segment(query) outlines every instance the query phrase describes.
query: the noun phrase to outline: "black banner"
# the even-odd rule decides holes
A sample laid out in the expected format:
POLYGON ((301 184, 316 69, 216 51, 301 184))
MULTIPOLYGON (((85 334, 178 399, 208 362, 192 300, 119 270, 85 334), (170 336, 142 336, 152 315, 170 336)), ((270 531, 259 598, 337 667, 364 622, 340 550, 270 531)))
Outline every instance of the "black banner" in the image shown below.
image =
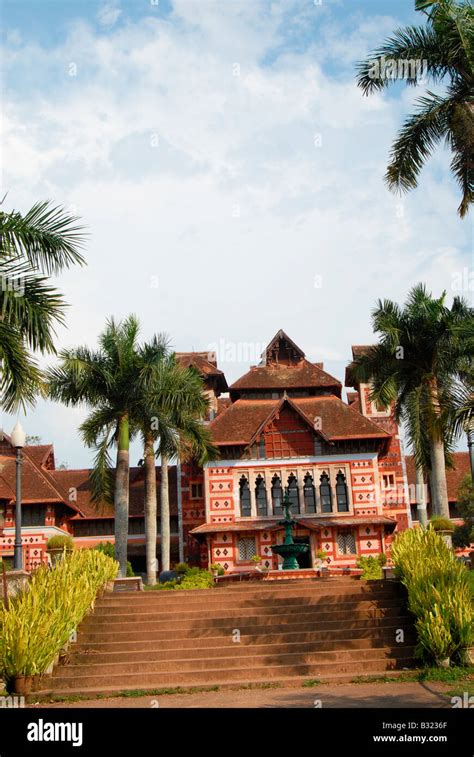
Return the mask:
POLYGON ((342 709, 318 707, 305 709, 268 707, 255 709, 209 708, 161 708, 152 698, 148 708, 51 708, 0 709, 0 757, 17 757, 21 755, 85 755, 110 754, 131 757, 148 752, 155 754, 166 751, 173 754, 202 753, 253 752, 259 747, 276 755, 293 747, 293 753, 304 751, 316 755, 366 754, 375 755, 450 755, 471 757, 474 753, 473 725, 474 720, 472 708, 408 709, 342 709))

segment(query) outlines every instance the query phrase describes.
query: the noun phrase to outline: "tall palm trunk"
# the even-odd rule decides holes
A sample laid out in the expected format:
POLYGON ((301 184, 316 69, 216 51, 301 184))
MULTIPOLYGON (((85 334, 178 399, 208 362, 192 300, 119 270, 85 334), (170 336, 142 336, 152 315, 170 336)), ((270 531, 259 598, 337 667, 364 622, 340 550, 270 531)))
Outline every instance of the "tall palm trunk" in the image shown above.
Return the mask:
POLYGON ((167 572, 170 568, 170 514, 169 501, 168 478, 168 457, 162 453, 161 460, 161 486, 160 490, 161 496, 161 511, 160 515, 161 521, 161 554, 162 570, 167 572))
POLYGON ((425 493, 425 488, 423 468, 420 466, 416 466, 416 500, 418 516, 418 519, 421 526, 426 527, 428 522, 427 513, 427 509, 425 493))
POLYGON ((120 566, 120 575, 125 578, 127 570, 128 527, 129 521, 129 422, 128 415, 126 414, 119 419, 117 449, 117 459, 114 496, 115 520, 115 554, 120 566))
POLYGON ((440 438, 432 438, 431 443, 430 455, 431 463, 431 494, 433 515, 449 518, 449 508, 446 479, 445 456, 444 442, 440 438))
POLYGON ((430 389, 432 405, 432 411, 434 415, 435 421, 431 430, 430 438, 431 484, 431 495, 433 515, 449 518, 449 509, 446 476, 445 459, 445 450, 444 443, 441 431, 437 423, 439 419, 441 411, 440 406, 437 380, 434 376, 430 382, 430 389))
POLYGON ((153 435, 149 434, 145 440, 144 457, 145 479, 145 523, 146 545, 146 563, 147 585, 156 585, 157 567, 156 547, 157 539, 157 500, 156 477, 154 445, 153 435))

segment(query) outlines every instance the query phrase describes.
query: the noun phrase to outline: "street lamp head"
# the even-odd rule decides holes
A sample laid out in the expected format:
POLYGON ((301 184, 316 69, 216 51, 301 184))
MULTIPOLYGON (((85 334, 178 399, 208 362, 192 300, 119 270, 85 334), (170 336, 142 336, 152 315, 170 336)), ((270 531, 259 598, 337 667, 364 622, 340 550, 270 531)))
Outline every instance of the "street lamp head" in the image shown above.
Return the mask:
POLYGON ((11 433, 11 438, 10 436, 11 442, 13 447, 17 448, 21 448, 25 446, 26 439, 26 435, 20 423, 17 422, 11 433))

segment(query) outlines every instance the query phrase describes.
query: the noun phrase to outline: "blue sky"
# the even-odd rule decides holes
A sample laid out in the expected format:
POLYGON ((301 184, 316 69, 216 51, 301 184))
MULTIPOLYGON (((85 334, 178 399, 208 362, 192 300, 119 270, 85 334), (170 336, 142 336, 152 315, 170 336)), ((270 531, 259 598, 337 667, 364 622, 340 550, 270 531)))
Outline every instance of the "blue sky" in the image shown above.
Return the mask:
MULTIPOLYGON (((58 329, 58 347, 94 343, 108 316, 139 315, 145 338, 158 331, 168 332, 177 350, 218 348, 218 357, 230 383, 258 360, 260 348, 282 327, 306 352, 309 359, 324 361, 329 371, 342 380, 351 345, 371 340, 370 311, 379 297, 402 301, 412 285, 423 280, 436 293, 461 294, 472 300, 472 219, 458 220, 458 189, 449 174, 449 154, 440 148, 421 174, 419 189, 401 198, 387 191, 383 179, 392 140, 419 92, 400 83, 389 92, 365 99, 354 83, 354 65, 399 26, 424 22, 411 0, 262 0, 170 0, 96 1, 2 0, 2 195, 8 190, 5 206, 25 210, 38 199, 50 198, 79 214, 88 228, 87 267, 63 273, 58 283, 70 304, 67 328, 58 329)), ((92 454, 81 446, 76 428, 86 412, 41 402, 23 420, 28 432, 55 443, 57 457, 75 467, 88 465, 92 454)), ((7 432, 15 419, 2 418, 7 432)))

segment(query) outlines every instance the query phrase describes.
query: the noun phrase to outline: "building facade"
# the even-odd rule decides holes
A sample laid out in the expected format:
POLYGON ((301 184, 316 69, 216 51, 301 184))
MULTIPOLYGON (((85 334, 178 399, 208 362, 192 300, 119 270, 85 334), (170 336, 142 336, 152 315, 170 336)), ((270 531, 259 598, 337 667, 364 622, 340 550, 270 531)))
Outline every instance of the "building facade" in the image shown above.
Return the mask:
MULTIPOLYGON (((258 554, 265 568, 278 570, 281 562, 270 547, 283 541, 283 495, 287 491, 296 525, 295 540, 308 545, 308 550, 298 559, 302 570, 316 567, 318 551, 325 552, 325 564, 333 572, 354 568, 358 557, 388 553, 394 534, 411 526, 416 514, 411 458, 403 458, 398 429, 391 412, 377 407, 370 400, 370 386, 354 383, 350 364, 346 372, 347 401, 342 399, 343 384, 324 370, 323 364, 307 361, 302 349, 280 330, 266 347, 261 362, 228 388, 223 372, 218 369, 215 355, 206 353, 178 353, 177 358, 186 367, 192 366, 201 375, 211 404, 207 421, 220 457, 203 468, 189 462, 169 467, 172 561, 185 560, 194 565, 220 564, 227 573, 245 572, 254 567, 253 558, 258 554)), ((114 513, 111 504, 91 502, 89 470, 57 470, 52 445, 35 445, 23 450, 23 543, 25 568, 32 569, 47 559, 46 544, 51 535, 69 533, 80 548, 114 540, 114 513)), ((13 558, 15 497, 15 452, 5 434, 0 442, 0 553, 8 562, 13 558)), ((129 557, 136 571, 145 571, 144 468, 140 465, 130 470, 129 557)), ((451 502, 455 501, 454 487, 462 475, 447 474, 451 502)), ((467 468, 467 455, 459 452, 460 472, 467 468)), ((353 346, 353 358, 366 347, 353 346)), ((157 487, 162 473, 157 465, 157 487)))
POLYGON ((283 494, 287 491, 296 525, 295 540, 308 545, 308 550, 299 559, 300 568, 314 568, 319 550, 326 554, 325 564, 332 570, 354 568, 359 555, 376 555, 389 550, 394 531, 408 528, 410 521, 409 501, 398 429, 390 411, 380 410, 369 401, 369 386, 357 385, 343 402, 341 382, 324 371, 323 364, 308 362, 301 348, 280 330, 266 348, 260 365, 254 367, 229 387, 230 401, 210 424, 213 440, 220 452, 220 460, 207 464, 203 471, 203 486, 205 494, 205 521, 189 533, 206 546, 208 562, 220 564, 226 572, 248 571, 256 554, 267 569, 278 569, 282 559, 272 553, 271 546, 282 542, 284 534, 281 523, 283 494))

